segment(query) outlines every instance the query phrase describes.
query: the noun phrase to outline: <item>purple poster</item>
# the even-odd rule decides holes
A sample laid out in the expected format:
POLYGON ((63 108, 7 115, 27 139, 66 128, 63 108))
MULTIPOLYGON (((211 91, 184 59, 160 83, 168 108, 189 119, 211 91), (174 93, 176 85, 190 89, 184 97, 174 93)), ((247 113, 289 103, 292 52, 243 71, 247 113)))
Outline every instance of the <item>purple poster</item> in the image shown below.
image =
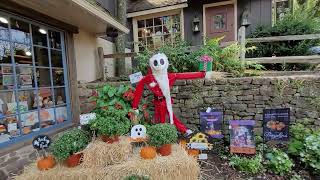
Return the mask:
POLYGON ((253 128, 254 128, 255 121, 251 120, 231 120, 233 121, 229 121, 230 127, 230 152, 233 153, 253 154, 255 154, 256 150, 255 145, 253 128))
POLYGON ((289 137, 289 133, 290 113, 290 109, 288 108, 285 108, 281 109, 265 109, 263 113, 263 124, 264 140, 267 141, 288 141, 289 137))
POLYGON ((214 138, 223 138, 222 129, 223 116, 223 112, 221 111, 213 111, 209 112, 200 112, 200 128, 202 132, 206 133, 209 137, 214 138))

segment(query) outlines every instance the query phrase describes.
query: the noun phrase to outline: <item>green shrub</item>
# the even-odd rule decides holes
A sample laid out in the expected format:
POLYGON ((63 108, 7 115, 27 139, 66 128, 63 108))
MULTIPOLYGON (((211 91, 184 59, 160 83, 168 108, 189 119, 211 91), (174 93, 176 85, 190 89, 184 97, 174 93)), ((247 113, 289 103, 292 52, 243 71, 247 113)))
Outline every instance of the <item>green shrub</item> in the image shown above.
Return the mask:
POLYGON ((171 144, 176 142, 178 137, 177 130, 175 126, 171 124, 165 123, 163 124, 158 124, 151 126, 147 129, 147 133, 149 137, 149 144, 152 146, 159 147, 165 144, 171 144))
POLYGON ((130 128, 131 124, 129 118, 128 120, 127 115, 125 111, 118 111, 112 110, 114 111, 109 110, 105 110, 100 112, 101 113, 97 115, 97 118, 89 122, 89 125, 90 129, 96 131, 98 135, 113 136, 122 135, 128 132, 130 128))
POLYGON ((299 156, 299 154, 305 147, 305 138, 311 134, 312 134, 312 129, 308 128, 303 124, 299 123, 295 124, 290 127, 290 136, 291 134, 290 140, 288 144, 288 153, 291 155, 295 156, 299 156))
POLYGON ((146 176, 130 175, 132 176, 125 177, 124 180, 149 180, 150 178, 146 176))
POLYGON ((59 160, 64 160, 68 158, 69 156, 82 150, 87 146, 90 141, 89 133, 85 131, 78 129, 73 129, 64 133, 56 139, 54 141, 51 147, 51 150, 54 156, 59 160))
POLYGON ((263 166, 262 161, 263 159, 261 154, 258 154, 252 158, 242 157, 240 157, 236 155, 232 156, 230 159, 229 165, 237 169, 242 172, 249 174, 255 174, 259 173, 263 170, 263 166))
POLYGON ((313 134, 306 137, 305 140, 305 148, 300 152, 301 160, 314 170, 315 175, 316 174, 320 174, 320 132, 317 132, 313 134))
POLYGON ((266 154, 267 162, 268 169, 275 173, 283 176, 284 175, 289 173, 294 165, 292 161, 285 152, 282 151, 274 148, 272 151, 266 154))

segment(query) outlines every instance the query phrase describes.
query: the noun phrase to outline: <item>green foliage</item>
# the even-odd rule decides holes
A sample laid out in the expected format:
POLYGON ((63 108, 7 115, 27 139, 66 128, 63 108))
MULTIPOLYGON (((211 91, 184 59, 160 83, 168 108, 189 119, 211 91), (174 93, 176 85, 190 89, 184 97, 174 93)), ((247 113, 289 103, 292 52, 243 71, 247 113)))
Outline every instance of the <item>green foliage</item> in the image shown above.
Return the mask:
POLYGON ((258 154, 252 158, 242 157, 235 155, 230 158, 230 160, 229 165, 237 169, 242 172, 249 174, 256 174, 262 171, 263 170, 263 166, 262 161, 263 159, 261 154, 258 154))
POLYGON ((149 180, 150 178, 146 176, 145 176, 132 175, 127 177, 123 180, 149 180))
POLYGON ((64 160, 68 158, 69 156, 82 150, 87 146, 90 140, 89 133, 85 131, 78 129, 73 129, 64 133, 56 139, 54 141, 50 148, 54 156, 59 160, 64 160))
POLYGON ((109 136, 122 135, 128 132, 130 128, 131 124, 129 118, 128 120, 126 112, 122 111, 103 110, 99 112, 101 114, 97 114, 97 118, 89 122, 90 129, 96 131, 97 131, 98 135, 104 135, 109 136))
POLYGON ((175 126, 171 124, 165 123, 163 124, 158 124, 151 126, 147 129, 147 133, 149 137, 149 144, 152 146, 159 147, 165 144, 171 144, 176 142, 178 137, 177 130, 175 126))
POLYGON ((320 174, 320 132, 317 132, 313 134, 306 137, 305 140, 305 148, 300 152, 301 160, 305 163, 310 167, 314 169, 314 173, 316 174, 320 174))
POLYGON ((197 71, 199 62, 198 61, 191 58, 190 49, 190 47, 185 41, 179 40, 175 42, 177 43, 171 44, 173 43, 167 43, 163 45, 158 49, 154 50, 150 50, 146 47, 144 51, 138 53, 136 59, 138 62, 138 66, 134 67, 134 71, 140 71, 145 74, 146 73, 149 66, 149 60, 154 53, 159 52, 166 54, 169 60, 170 64, 168 71, 171 72, 186 72, 197 71))
POLYGON ((288 152, 289 154, 294 156, 298 156, 301 151, 305 148, 304 144, 305 138, 311 134, 313 129, 307 128, 304 124, 298 123, 293 125, 290 128, 290 136, 291 134, 290 140, 288 146, 288 152))
POLYGON ((282 176, 289 173, 294 165, 292 161, 285 152, 282 151, 274 148, 272 151, 266 154, 266 158, 268 159, 267 164, 268 168, 273 172, 282 176))

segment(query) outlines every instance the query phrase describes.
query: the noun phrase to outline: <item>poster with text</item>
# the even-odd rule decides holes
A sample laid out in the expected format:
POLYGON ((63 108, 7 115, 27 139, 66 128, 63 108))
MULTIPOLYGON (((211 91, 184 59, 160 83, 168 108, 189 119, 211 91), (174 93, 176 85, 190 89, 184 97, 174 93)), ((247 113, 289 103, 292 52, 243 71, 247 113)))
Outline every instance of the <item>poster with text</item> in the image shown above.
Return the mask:
POLYGON ((214 138, 223 138, 222 129, 223 116, 223 112, 221 111, 213 111, 209 112, 200 112, 200 127, 202 132, 206 133, 209 137, 214 138))
POLYGON ((254 130, 253 132, 255 121, 251 120, 231 120, 233 121, 229 121, 230 129, 230 152, 232 153, 251 154, 255 154, 256 150, 254 138, 254 130))
POLYGON ((267 141, 288 141, 289 137, 289 133, 290 113, 290 109, 288 108, 284 108, 280 109, 265 109, 263 113, 263 124, 264 140, 267 141))

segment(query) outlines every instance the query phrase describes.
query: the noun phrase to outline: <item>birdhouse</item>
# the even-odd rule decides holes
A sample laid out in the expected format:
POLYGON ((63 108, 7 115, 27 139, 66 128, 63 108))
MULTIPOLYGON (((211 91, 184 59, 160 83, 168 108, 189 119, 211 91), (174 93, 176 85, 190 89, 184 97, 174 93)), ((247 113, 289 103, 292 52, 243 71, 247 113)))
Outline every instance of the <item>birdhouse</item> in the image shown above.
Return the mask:
POLYGON ((193 32, 200 32, 200 19, 198 17, 194 17, 192 24, 193 22, 192 27, 193 32))

